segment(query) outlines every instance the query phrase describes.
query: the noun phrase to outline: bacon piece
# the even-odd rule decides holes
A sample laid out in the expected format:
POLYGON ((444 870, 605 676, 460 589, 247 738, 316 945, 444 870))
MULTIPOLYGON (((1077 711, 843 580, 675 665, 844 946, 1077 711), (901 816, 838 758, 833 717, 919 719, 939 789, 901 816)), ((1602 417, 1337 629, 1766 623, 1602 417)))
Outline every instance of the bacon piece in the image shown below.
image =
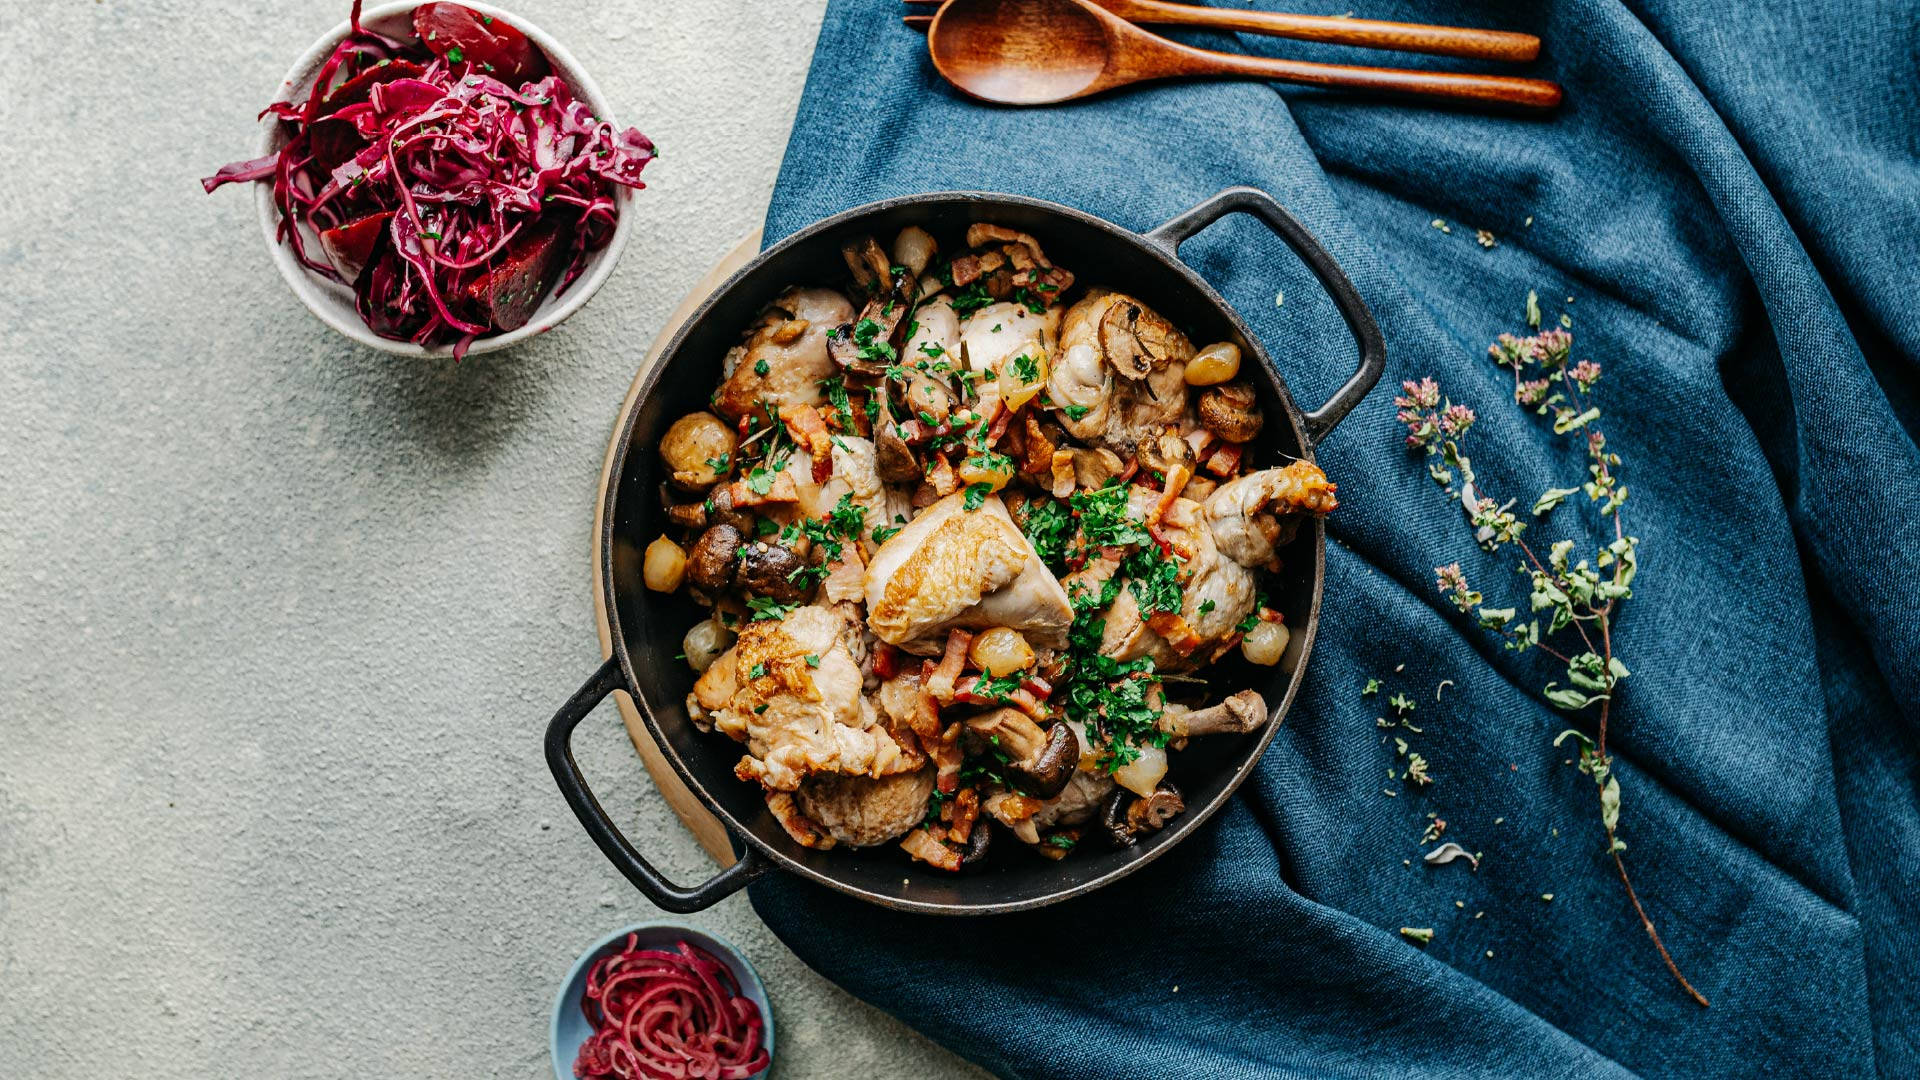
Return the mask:
POLYGON ((1240 444, 1224 442, 1206 460, 1205 466, 1208 471, 1223 479, 1232 477, 1238 471, 1245 448, 1240 444))
POLYGON ((943 498, 954 493, 960 486, 959 479, 949 459, 945 454, 936 455, 929 469, 928 479, 937 498, 943 498))
POLYGON ((1006 407, 1004 401, 995 401, 996 412, 988 430, 987 437, 989 445, 994 445, 1004 436, 1012 418, 1013 411, 1006 407))
POLYGON ((956 628, 949 631, 944 653, 940 663, 925 674, 925 684, 933 697, 943 705, 953 700, 956 682, 961 674, 973 635, 965 630, 956 628))
POLYGON ((807 448, 812 459, 812 476, 815 483, 824 483, 832 476, 832 437, 825 420, 814 406, 806 404, 782 406, 779 416, 797 445, 807 448))
POLYGON ((936 790, 952 795, 958 788, 958 777, 964 762, 964 751, 960 738, 964 724, 954 721, 935 739, 923 739, 923 748, 936 765, 936 790))
POLYGON ((1170 646, 1183 657, 1190 656, 1204 641, 1195 629, 1177 612, 1155 612, 1146 620, 1149 628, 1166 640, 1170 646))
POLYGON ((978 279, 983 271, 979 257, 971 253, 954 258, 951 264, 951 275, 955 286, 963 288, 978 279))
POLYGON ((913 858, 949 872, 958 871, 961 865, 960 853, 933 837, 927 829, 914 829, 903 838, 899 846, 913 858))
POLYGON ((735 507, 743 507, 779 503, 797 503, 799 498, 796 485, 791 475, 783 471, 773 475, 767 492, 763 494, 754 491, 746 477, 732 482, 727 489, 735 507))
POLYGON ((899 672, 898 661, 901 653, 897 647, 884 642, 878 642, 874 653, 873 670, 875 675, 883 681, 891 679, 899 672))
POLYGON ((798 808, 792 793, 768 791, 764 793, 766 805, 791 838, 804 847, 817 850, 825 850, 834 848, 836 841, 798 808))
POLYGON ((943 818, 947 823, 948 838, 963 845, 968 843, 979 812, 979 802, 977 790, 971 786, 958 791, 953 798, 943 806, 943 818))

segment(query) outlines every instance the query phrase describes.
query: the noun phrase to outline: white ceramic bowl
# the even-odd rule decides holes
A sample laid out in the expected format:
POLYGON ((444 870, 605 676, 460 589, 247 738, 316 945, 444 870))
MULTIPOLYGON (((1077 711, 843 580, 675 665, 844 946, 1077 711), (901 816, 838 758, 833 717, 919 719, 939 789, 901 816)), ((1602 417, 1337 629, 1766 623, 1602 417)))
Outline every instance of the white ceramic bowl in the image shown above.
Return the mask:
MULTIPOLYGON (((289 245, 275 241, 279 218, 269 183, 256 183, 256 199, 264 235, 273 260, 291 289, 320 320, 355 342, 396 355, 418 357, 451 355, 453 345, 427 347, 379 336, 366 326, 356 311, 351 288, 308 270, 294 255, 289 245)), ((607 245, 589 257, 582 271, 562 297, 547 296, 525 325, 515 330, 477 337, 468 350, 469 356, 506 348, 554 327, 580 309, 607 279, 627 242, 632 228, 632 189, 615 184, 618 221, 607 245)), ((475 0, 459 0, 466 8, 511 23, 545 54, 551 66, 591 108, 595 116, 610 119, 614 114, 607 100, 570 52, 543 30, 517 15, 475 0)), ((304 100, 328 55, 352 30, 344 21, 316 42, 293 66, 281 82, 275 101, 304 100)), ((364 10, 362 25, 392 37, 412 38, 411 13, 421 3, 405 0, 364 10)), ((270 115, 262 119, 263 131, 255 157, 273 153, 286 141, 282 124, 270 115)), ((319 251, 317 237, 302 227, 308 251, 319 251)))

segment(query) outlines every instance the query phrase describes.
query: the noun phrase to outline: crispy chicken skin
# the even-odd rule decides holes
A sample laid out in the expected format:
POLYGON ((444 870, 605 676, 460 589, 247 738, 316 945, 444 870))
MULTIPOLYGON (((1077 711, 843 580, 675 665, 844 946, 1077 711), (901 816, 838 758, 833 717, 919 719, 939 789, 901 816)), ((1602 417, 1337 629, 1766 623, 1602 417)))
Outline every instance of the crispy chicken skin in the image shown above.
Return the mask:
POLYGON ((867 571, 866 597, 870 627, 878 638, 913 653, 937 654, 950 628, 980 629, 1001 626, 1021 631, 1035 644, 1061 647, 1073 616, 1065 592, 1013 522, 999 496, 987 495, 975 510, 965 509, 966 494, 956 493, 931 505, 876 552, 867 571))
POLYGON ((839 612, 813 605, 792 611, 783 621, 755 621, 743 627, 738 641, 695 684, 697 703, 711 714, 714 728, 748 747, 735 772, 772 790, 792 791, 812 772, 834 772, 881 777, 912 768, 915 762, 881 725, 872 705, 861 693, 862 675, 849 647, 849 636, 858 632, 839 612))

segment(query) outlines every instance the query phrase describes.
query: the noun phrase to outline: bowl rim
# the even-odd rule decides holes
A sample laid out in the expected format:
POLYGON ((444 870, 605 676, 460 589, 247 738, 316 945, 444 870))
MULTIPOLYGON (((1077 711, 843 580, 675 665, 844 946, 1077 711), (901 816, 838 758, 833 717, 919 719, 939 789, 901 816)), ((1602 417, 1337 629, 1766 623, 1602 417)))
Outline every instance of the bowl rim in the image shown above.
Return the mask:
POLYGON ((1230 302, 1171 246, 1151 237, 1156 230, 1138 231, 1076 207, 1027 195, 975 189, 948 189, 895 195, 845 208, 805 225, 768 246, 709 293, 676 329, 647 371, 615 434, 616 454, 601 505, 600 582, 620 688, 629 694, 662 755, 701 805, 722 823, 744 855, 757 852, 770 866, 860 900, 894 910, 933 915, 971 917, 1035 910, 1094 892, 1143 869, 1180 844, 1226 806, 1259 765, 1300 694, 1319 627, 1326 586, 1327 533, 1325 520, 1314 517, 1308 619, 1295 632, 1287 653, 1297 656, 1283 692, 1246 758, 1234 767, 1224 791, 1208 805, 1189 809, 1161 834, 1165 839, 1114 866, 1053 893, 1019 899, 957 904, 876 895, 830 872, 804 865, 764 840, 708 790, 664 730, 640 684, 622 620, 615 562, 620 484, 643 403, 658 391, 660 381, 695 327, 718 306, 722 297, 745 285, 782 252, 825 234, 900 207, 945 202, 986 205, 1018 205, 1050 213, 1105 232, 1118 242, 1131 243, 1172 271, 1213 305, 1248 344, 1283 408, 1283 413, 1300 449, 1298 460, 1315 461, 1318 449, 1288 382, 1264 343, 1230 302))
MULTIPOLYGON (((255 183, 255 202, 270 255, 287 285, 316 318, 352 341, 393 355, 422 358, 451 356, 454 345, 424 346, 378 336, 354 314, 344 315, 327 299, 338 296, 338 286, 314 274, 295 257, 290 246, 277 241, 279 218, 269 185, 255 183)), ((614 184, 618 219, 608 245, 591 256, 582 274, 559 299, 549 296, 526 324, 514 330, 476 337, 466 352, 469 356, 501 350, 553 328, 578 311, 607 280, 631 236, 633 188, 614 184)), ((594 115, 614 122, 612 106, 576 57, 551 35, 525 18, 478 0, 461 0, 462 6, 507 22, 527 36, 566 78, 574 93, 594 110, 594 115)), ((309 46, 281 79, 271 101, 291 101, 297 90, 309 84, 330 52, 351 32, 351 21, 344 20, 309 46)), ((363 25, 410 12, 428 0, 398 0, 362 11, 363 25)), ((281 122, 271 114, 261 117, 261 134, 255 149, 255 158, 274 153, 281 134, 281 122)))
MULTIPOLYGON (((576 1006, 569 991, 584 978, 585 970, 606 950, 627 935, 649 930, 668 930, 691 939, 694 944, 718 953, 737 977, 745 975, 740 984, 740 991, 760 1008, 763 1023, 762 1043, 769 1056, 769 1067, 752 1076, 764 1077, 770 1074, 775 1053, 775 1024, 770 997, 754 965, 732 941, 715 932, 668 919, 653 919, 630 924, 605 934, 584 950, 570 967, 556 991, 549 1019, 550 1056, 557 1080, 573 1080, 571 1056, 563 1060, 560 1042, 560 1020, 565 1011, 576 1006)), ((569 1053, 577 1053, 577 1045, 569 1053)))

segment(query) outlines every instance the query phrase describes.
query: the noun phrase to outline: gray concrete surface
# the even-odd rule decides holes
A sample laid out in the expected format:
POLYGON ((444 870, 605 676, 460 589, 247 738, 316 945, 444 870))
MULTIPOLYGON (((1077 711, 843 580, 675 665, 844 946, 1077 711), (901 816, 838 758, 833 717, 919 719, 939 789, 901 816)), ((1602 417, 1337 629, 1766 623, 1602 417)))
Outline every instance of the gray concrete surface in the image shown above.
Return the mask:
MULTIPOLYGON (((539 1077, 546 1072, 548 1003, 576 951, 608 928, 656 915, 595 852, 554 791, 538 750, 542 722, 596 663, 587 560, 592 497, 612 415, 656 327, 688 287, 763 215, 820 16, 820 0, 528 0, 512 5, 570 44, 622 111, 665 149, 639 202, 643 229, 605 290, 574 320, 530 346, 464 364, 401 362, 351 347, 308 315, 272 271, 245 191, 203 195, 194 180, 253 146, 252 116, 296 53, 345 14, 347 0, 9 0, 0 33, 0 342, 0 1078, 539 1077)), ((741 943, 775 994, 783 1077, 977 1077, 978 1072, 805 969, 738 897, 690 921, 741 943)), ((609 704, 582 729, 582 762, 634 833, 670 872, 691 880, 708 864, 648 784, 609 704)))

